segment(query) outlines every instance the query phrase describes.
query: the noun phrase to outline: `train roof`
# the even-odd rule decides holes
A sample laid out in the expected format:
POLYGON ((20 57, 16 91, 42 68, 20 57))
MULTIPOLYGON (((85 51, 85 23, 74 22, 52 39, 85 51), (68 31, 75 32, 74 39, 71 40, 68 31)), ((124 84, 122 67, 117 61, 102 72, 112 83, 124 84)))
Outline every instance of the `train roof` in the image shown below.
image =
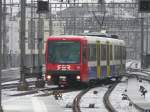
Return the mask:
POLYGON ((60 35, 56 36, 52 36, 47 39, 50 40, 65 40, 63 39, 71 40, 87 40, 87 42, 92 44, 93 42, 93 44, 97 42, 95 41, 100 41, 101 44, 106 44, 108 41, 111 45, 112 44, 118 45, 125 46, 125 42, 123 40, 111 38, 106 38, 106 36, 100 36, 102 37, 98 36, 91 36, 77 35, 60 35))
POLYGON ((100 41, 101 44, 106 44, 108 41, 111 45, 112 44, 118 45, 125 46, 125 42, 123 40, 111 38, 100 37, 94 36, 86 36, 86 38, 88 41, 88 43, 92 43, 90 44, 97 42, 95 41, 100 41))
POLYGON ((51 41, 54 37, 54 39, 65 38, 73 38, 73 39, 77 38, 82 39, 80 38, 85 38, 85 36, 75 35, 53 35, 49 37, 48 40, 50 39, 51 41))

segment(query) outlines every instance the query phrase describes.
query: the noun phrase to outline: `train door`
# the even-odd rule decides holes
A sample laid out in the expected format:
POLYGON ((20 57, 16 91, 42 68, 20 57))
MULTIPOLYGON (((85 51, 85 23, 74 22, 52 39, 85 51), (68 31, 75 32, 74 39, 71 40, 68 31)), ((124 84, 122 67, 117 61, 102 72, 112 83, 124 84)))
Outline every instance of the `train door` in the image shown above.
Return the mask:
POLYGON ((106 58, 107 70, 107 75, 110 76, 110 46, 109 42, 107 42, 106 53, 106 58))
POLYGON ((100 54, 101 50, 100 52, 100 41, 96 41, 96 52, 97 66, 97 78, 101 79, 100 78, 101 72, 100 63, 100 58, 101 60, 100 56, 101 58, 100 54))
POLYGON ((88 80, 87 77, 88 79, 87 73, 88 75, 88 60, 87 56, 88 58, 87 53, 88 49, 87 48, 87 41, 84 43, 83 44, 81 48, 81 64, 82 62, 81 67, 82 67, 81 76, 81 80, 83 81, 87 81, 88 80))

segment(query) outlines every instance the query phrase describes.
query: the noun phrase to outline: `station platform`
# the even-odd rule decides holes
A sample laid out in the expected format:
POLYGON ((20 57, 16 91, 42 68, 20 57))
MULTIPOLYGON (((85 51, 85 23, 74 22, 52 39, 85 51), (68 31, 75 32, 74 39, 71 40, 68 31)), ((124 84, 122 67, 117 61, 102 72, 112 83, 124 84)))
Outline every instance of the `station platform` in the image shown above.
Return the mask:
POLYGON ((150 101, 146 100, 146 96, 145 98, 142 94, 141 96, 142 93, 139 91, 140 87, 140 86, 137 79, 133 78, 135 79, 129 79, 128 81, 127 94, 130 100, 134 105, 137 109, 139 109, 144 112, 150 112, 150 101))
POLYGON ((37 96, 32 96, 34 97, 28 96, 23 96, 21 97, 15 97, 3 102, 2 101, 3 112, 64 112, 64 111, 63 107, 60 107, 55 100, 53 96, 43 96, 45 97, 37 96))

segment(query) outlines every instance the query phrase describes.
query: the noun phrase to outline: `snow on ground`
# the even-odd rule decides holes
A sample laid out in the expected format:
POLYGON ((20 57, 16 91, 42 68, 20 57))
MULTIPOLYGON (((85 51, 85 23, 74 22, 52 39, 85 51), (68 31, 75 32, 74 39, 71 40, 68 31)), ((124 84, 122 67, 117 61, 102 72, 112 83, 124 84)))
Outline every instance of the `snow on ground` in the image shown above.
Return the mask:
POLYGON ((150 109, 150 102, 145 99, 144 96, 143 92, 140 92, 144 90, 142 87, 139 86, 142 86, 143 83, 140 84, 138 83, 142 81, 140 80, 135 79, 137 78, 130 78, 128 81, 128 91, 127 92, 128 96, 132 102, 133 102, 140 107, 146 109, 150 109))
POLYGON ((138 84, 139 87, 142 86, 147 90, 147 92, 145 96, 145 101, 146 99, 149 103, 150 101, 150 82, 148 81, 142 80, 142 82, 139 81, 138 84))
POLYGON ((141 62, 138 60, 127 60, 126 63, 126 70, 128 68, 137 69, 141 69, 141 62))
POLYGON ((55 100, 53 96, 42 96, 44 97, 36 96, 35 94, 33 95, 28 95, 16 97, 13 97, 9 99, 2 102, 2 104, 4 112, 63 112, 64 110, 63 108, 59 106, 57 102, 55 100))
MULTIPOLYGON (((13 81, 3 82, 2 85, 13 84, 19 83, 19 80, 15 80, 13 81)), ((37 78, 27 78, 26 81, 28 82, 37 81, 37 78)))
POLYGON ((139 111, 132 106, 129 106, 129 101, 127 100, 122 100, 122 94, 126 94, 125 90, 127 89, 127 83, 119 83, 111 94, 109 100, 110 98, 111 103, 115 109, 119 112, 137 112, 139 111))
POLYGON ((19 83, 19 80, 15 80, 13 81, 3 82, 2 85, 12 84, 19 83))
POLYGON ((13 71, 19 70, 19 67, 15 67, 17 68, 13 68, 3 69, 2 72, 8 71, 12 71, 15 70, 13 71))
MULTIPOLYGON (((4 112, 51 112, 49 111, 56 112, 63 112, 64 109, 63 108, 59 106, 54 97, 54 96, 47 94, 49 95, 42 95, 45 94, 45 90, 44 92, 39 90, 38 93, 28 95, 20 96, 10 96, 12 95, 25 92, 26 91, 17 91, 16 87, 11 89, 3 89, 2 92, 2 106, 4 110, 4 112)), ((51 88, 55 87, 57 86, 53 86, 51 88)))
POLYGON ((73 91, 75 92, 63 93, 62 95, 62 99, 57 100, 57 102, 63 109, 64 107, 64 111, 67 112, 72 112, 72 106, 74 98, 78 95, 80 91, 73 91))
POLYGON ((131 74, 135 74, 143 76, 148 76, 150 75, 140 72, 131 72, 131 74))
POLYGON ((104 105, 103 101, 103 97, 107 90, 106 86, 104 87, 98 87, 91 90, 82 97, 80 105, 81 109, 82 112, 108 112, 104 105), (94 104, 95 105, 94 108, 89 108, 90 103, 91 104, 94 104), (97 94, 94 94, 94 91, 97 91, 97 94))
MULTIPOLYGON (((20 105, 20 109, 22 108, 27 112, 25 108, 28 108, 29 105, 31 109, 32 107, 32 111, 30 109, 30 112, 40 112, 38 110, 34 108, 34 104, 35 105, 39 104, 39 110, 44 106, 40 106, 40 104, 45 105, 44 107, 47 105, 51 106, 55 105, 59 106, 58 107, 59 110, 60 108, 67 112, 72 112, 72 103, 75 97, 80 91, 76 91, 67 93, 63 93, 62 99, 56 100, 56 102, 53 96, 47 97, 42 97, 38 99, 34 98, 37 95, 41 94, 42 92, 37 93, 39 94, 21 96, 19 97, 14 97, 10 96, 10 95, 23 92, 21 91, 17 91, 17 89, 5 89, 3 90, 2 91, 2 103, 5 109, 10 108, 8 109, 13 109, 17 108, 18 109, 19 107, 11 107, 14 106, 13 103, 15 101, 21 102, 19 101, 25 101, 26 103, 26 105, 25 106, 21 106, 25 103, 19 104, 20 105), (42 102, 47 102, 47 100, 52 100, 52 102, 48 104, 42 102), (26 106, 28 107, 25 107, 26 106)), ((84 95, 82 99, 81 100, 80 107, 82 107, 82 112, 107 112, 103 103, 103 97, 108 88, 105 87, 99 87, 93 89, 84 95), (89 108, 89 104, 95 104, 95 108, 89 108), (97 94, 93 94, 94 90, 95 91, 99 92, 97 94)), ((110 97, 110 100, 115 109, 119 110, 117 111, 120 112, 139 112, 133 106, 129 106, 129 101, 127 100, 122 100, 122 95, 123 93, 126 94, 125 89, 127 89, 127 83, 126 82, 118 84, 114 91, 112 93, 110 97)), ((149 100, 150 102, 150 83, 147 81, 141 81, 143 82, 138 82, 138 86, 142 85, 143 86, 145 87, 148 92, 146 95, 146 100, 149 100)), ((126 66, 129 67, 133 62, 132 67, 135 68, 140 68, 140 63, 139 61, 131 60, 127 62, 126 66), (137 64, 138 62, 138 66, 137 64)), ((5 84, 9 84, 19 82, 17 81, 10 81, 12 82, 3 83, 3 85, 5 84)), ((34 79, 28 79, 28 81, 34 81, 34 79)), ((46 110, 42 112, 47 112, 47 110, 46 110)), ((3 111, 6 112, 8 111, 3 111)), ((18 111, 21 112, 23 111, 18 111)), ((16 106, 18 106, 17 104, 16 106)))

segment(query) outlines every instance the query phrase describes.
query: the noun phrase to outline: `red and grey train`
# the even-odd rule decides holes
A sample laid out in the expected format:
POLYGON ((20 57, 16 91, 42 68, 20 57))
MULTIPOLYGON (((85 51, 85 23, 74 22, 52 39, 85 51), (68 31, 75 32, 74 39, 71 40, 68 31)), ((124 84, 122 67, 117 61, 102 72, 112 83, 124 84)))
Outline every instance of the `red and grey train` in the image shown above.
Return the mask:
POLYGON ((126 50, 125 43, 123 40, 113 38, 106 36, 108 35, 94 36, 67 36, 63 35, 65 36, 52 36, 47 39, 46 46, 46 73, 45 77, 47 82, 49 83, 53 83, 59 85, 65 85, 72 84, 77 82, 81 82, 86 83, 92 80, 99 79, 110 78, 121 74, 125 69, 126 50))

